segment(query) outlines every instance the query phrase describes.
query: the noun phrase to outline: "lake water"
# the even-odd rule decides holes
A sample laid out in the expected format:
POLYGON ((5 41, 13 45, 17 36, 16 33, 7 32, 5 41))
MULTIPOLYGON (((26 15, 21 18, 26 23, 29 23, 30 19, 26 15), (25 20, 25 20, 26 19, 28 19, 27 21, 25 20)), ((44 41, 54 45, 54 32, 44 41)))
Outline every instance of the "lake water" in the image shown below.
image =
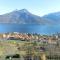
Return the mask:
POLYGON ((0 24, 0 33, 11 32, 15 32, 28 33, 33 33, 46 34, 51 34, 55 33, 60 32, 60 25, 42 25, 30 24, 22 24, 24 25, 20 24, 0 24))

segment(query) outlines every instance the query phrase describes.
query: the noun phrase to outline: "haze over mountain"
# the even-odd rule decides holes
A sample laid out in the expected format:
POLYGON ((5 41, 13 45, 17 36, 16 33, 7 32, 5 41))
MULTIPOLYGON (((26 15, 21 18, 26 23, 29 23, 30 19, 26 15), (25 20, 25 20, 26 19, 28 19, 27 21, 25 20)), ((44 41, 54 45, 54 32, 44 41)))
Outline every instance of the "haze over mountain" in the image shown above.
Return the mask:
POLYGON ((60 24, 60 12, 54 12, 56 13, 51 13, 44 16, 41 18, 48 19, 53 22, 55 23, 53 24, 60 24))
POLYGON ((9 13, 8 13, 1 15, 0 16, 0 23, 12 23, 25 24, 51 24, 53 23, 49 20, 43 18, 39 16, 37 16, 31 13, 25 9, 21 9, 23 10, 16 10, 9 13))

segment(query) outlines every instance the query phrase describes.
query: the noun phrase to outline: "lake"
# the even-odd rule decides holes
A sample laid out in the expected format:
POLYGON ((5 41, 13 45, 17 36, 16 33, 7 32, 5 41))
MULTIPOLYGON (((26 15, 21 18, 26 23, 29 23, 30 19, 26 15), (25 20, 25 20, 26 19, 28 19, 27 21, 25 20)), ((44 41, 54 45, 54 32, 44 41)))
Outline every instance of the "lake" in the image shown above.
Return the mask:
POLYGON ((51 34, 55 33, 60 32, 60 25, 45 25, 33 24, 9 24, 1 23, 0 26, 0 33, 11 32, 15 32, 28 33, 33 33, 46 34, 51 34))

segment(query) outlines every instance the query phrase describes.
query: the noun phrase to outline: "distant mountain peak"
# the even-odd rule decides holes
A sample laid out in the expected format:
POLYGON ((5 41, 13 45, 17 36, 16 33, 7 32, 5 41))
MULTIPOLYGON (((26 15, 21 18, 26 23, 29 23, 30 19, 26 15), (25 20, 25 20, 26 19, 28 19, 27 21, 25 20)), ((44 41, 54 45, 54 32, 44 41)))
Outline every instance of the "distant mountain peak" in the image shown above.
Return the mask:
POLYGON ((19 11, 19 12, 24 13, 28 13, 30 12, 26 9, 22 9, 20 10, 19 11))
POLYGON ((19 11, 27 12, 27 9, 22 9, 19 11))
POLYGON ((49 24, 51 22, 47 20, 35 15, 31 13, 26 9, 17 10, 17 9, 9 13, 5 14, 4 13, 1 17, 0 15, 0 23, 16 23, 19 24, 17 23, 22 24, 49 24))

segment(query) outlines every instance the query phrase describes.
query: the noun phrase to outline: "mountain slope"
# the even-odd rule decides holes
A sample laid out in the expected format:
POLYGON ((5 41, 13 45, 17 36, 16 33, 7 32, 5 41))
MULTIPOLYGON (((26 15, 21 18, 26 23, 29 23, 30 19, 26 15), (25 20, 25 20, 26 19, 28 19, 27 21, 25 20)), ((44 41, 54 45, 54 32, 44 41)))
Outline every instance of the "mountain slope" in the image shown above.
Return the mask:
POLYGON ((51 21, 52 21, 56 24, 60 24, 60 12, 55 12, 57 13, 51 13, 42 17, 42 18, 46 19, 45 18, 50 20, 51 21))
POLYGON ((37 16, 29 12, 25 9, 21 9, 23 10, 17 10, 6 14, 0 15, 0 23, 13 23, 26 24, 51 24, 52 22, 46 19, 42 18, 39 16, 37 16))

